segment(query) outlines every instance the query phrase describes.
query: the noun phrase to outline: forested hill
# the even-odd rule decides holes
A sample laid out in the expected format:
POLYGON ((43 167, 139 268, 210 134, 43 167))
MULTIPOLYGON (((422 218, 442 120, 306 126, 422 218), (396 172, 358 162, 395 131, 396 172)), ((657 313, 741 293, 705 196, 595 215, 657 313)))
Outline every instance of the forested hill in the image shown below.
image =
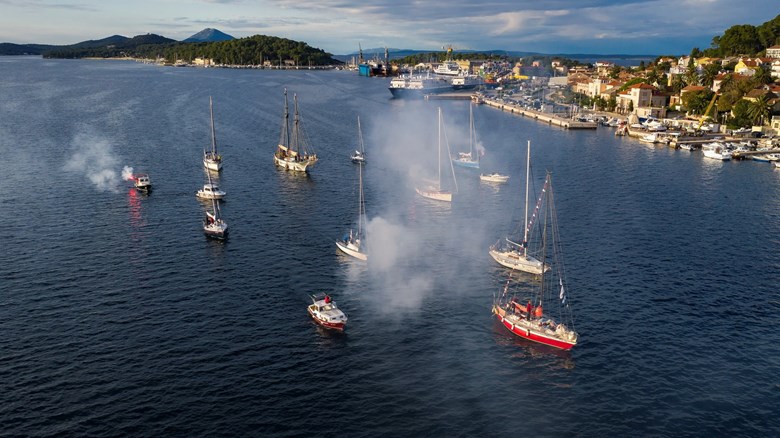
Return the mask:
POLYGON ((274 65, 290 60, 299 65, 311 65, 316 66, 342 64, 330 54, 301 42, 282 38, 260 35, 245 38, 213 42, 180 42, 153 34, 148 34, 130 38, 114 36, 101 40, 92 40, 68 46, 50 46, 48 50, 43 50, 42 55, 47 58, 127 57, 157 59, 162 58, 171 63, 181 60, 189 62, 197 58, 213 59, 216 64, 244 65, 259 65, 266 61, 271 61, 274 65))
POLYGON ((733 26, 727 29, 723 35, 715 36, 712 40, 712 46, 703 52, 705 56, 716 57, 724 57, 742 55, 756 55, 775 45, 780 45, 780 14, 774 18, 758 26, 754 26, 747 24, 733 26))

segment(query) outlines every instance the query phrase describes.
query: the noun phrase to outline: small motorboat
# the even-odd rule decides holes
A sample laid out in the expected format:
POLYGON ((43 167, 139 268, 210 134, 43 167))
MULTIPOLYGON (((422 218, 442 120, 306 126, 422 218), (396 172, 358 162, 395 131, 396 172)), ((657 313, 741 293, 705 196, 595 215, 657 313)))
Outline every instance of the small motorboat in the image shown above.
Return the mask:
POLYGON ((211 183, 206 183, 208 184, 204 184, 203 188, 197 191, 196 196, 202 199, 214 199, 221 200, 227 193, 223 191, 215 184, 211 183))
POLYGON ((335 303, 330 296, 324 293, 311 295, 312 302, 307 309, 312 318, 319 324, 327 328, 343 331, 347 322, 347 317, 345 313, 337 307, 335 303))
POLYGON ((351 159, 352 161, 359 164, 362 164, 366 162, 365 154, 362 152, 357 150, 352 154, 351 159))
POLYGON ((497 173, 490 174, 480 174, 480 180, 484 182, 499 183, 503 183, 507 182, 510 176, 497 173))
POLYGON ((133 175, 134 187, 138 190, 142 192, 148 192, 152 189, 152 185, 148 174, 133 175))

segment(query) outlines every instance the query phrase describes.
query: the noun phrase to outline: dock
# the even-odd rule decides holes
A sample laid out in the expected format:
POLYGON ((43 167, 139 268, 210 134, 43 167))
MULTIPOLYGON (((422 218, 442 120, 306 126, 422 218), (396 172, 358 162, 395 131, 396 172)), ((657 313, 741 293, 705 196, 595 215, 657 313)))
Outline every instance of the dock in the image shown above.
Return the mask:
POLYGON ((552 125, 561 127, 565 129, 597 129, 599 123, 595 122, 579 121, 560 117, 539 111, 523 108, 514 105, 506 104, 501 102, 485 99, 484 104, 515 114, 530 118, 552 125))

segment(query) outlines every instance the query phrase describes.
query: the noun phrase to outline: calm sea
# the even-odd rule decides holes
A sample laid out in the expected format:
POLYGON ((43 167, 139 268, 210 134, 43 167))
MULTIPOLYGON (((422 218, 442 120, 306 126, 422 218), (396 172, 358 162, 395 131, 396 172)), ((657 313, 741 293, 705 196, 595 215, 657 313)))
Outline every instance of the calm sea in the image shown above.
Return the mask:
POLYGON ((468 140, 468 102, 391 100, 387 79, 363 78, 347 72, 167 68, 130 62, 4 57, 0 59, 0 261, 0 435, 69 436, 515 436, 777 436, 780 432, 780 353, 778 281, 780 277, 780 171, 762 162, 714 162, 692 152, 649 147, 605 129, 568 132, 482 106, 473 111, 479 138, 486 151, 482 170, 510 173, 510 183, 498 188, 480 184, 476 173, 457 169, 458 196, 450 207, 417 199, 413 189, 417 177, 436 174, 436 108, 441 105, 451 151, 464 150, 468 140), (540 189, 546 170, 552 171, 579 345, 565 353, 518 339, 491 319, 490 303, 507 274, 488 257, 487 246, 517 227, 524 195, 525 145, 532 142, 532 181, 540 189), (199 226, 206 206, 193 196, 206 180, 200 157, 210 143, 208 99, 213 96, 217 139, 226 166, 217 181, 228 194, 221 209, 232 230, 226 244, 206 239, 199 226), (308 177, 275 170, 271 157, 279 138, 284 88, 298 95, 304 130, 322 160, 308 177), (357 223, 358 172, 348 158, 357 145, 357 116, 363 128, 368 160, 364 173, 372 261, 363 266, 337 253, 334 242, 357 223), (329 292, 351 318, 344 335, 317 328, 306 313, 309 293, 329 292), (120 176, 125 165, 150 175, 155 188, 149 197, 138 194, 120 176))

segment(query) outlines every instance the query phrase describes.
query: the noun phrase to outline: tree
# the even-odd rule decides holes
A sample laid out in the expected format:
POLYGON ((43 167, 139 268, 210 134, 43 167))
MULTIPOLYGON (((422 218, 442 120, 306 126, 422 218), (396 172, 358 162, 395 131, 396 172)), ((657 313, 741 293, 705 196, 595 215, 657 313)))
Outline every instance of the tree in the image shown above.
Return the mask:
POLYGON ((751 124, 750 118, 748 115, 749 102, 745 100, 741 100, 735 104, 732 109, 731 112, 732 117, 728 120, 727 127, 730 129, 737 129, 747 127, 751 124))
POLYGON ((704 90, 687 92, 682 95, 682 103, 688 110, 689 114, 697 114, 695 115, 703 114, 707 108, 714 94, 711 90, 705 89, 704 90))
POLYGON ((719 64, 712 63, 705 66, 702 73, 701 78, 701 85, 706 87, 711 88, 715 79, 720 72, 720 68, 719 64))
POLYGON ((769 69, 760 65, 755 71, 753 78, 757 83, 763 85, 772 83, 774 80, 769 69))
POLYGON ((632 99, 630 102, 629 100, 627 111, 629 112, 627 113, 632 113, 634 110, 634 103, 632 99))
POLYGON ((760 96, 750 103, 747 109, 747 115, 754 125, 763 126, 764 121, 768 119, 772 109, 772 105, 768 96, 766 93, 760 96))
POLYGON ((695 59, 694 54, 698 49, 694 48, 691 52, 688 61, 685 77, 685 82, 689 85, 698 85, 699 79, 697 70, 695 64, 695 59))

